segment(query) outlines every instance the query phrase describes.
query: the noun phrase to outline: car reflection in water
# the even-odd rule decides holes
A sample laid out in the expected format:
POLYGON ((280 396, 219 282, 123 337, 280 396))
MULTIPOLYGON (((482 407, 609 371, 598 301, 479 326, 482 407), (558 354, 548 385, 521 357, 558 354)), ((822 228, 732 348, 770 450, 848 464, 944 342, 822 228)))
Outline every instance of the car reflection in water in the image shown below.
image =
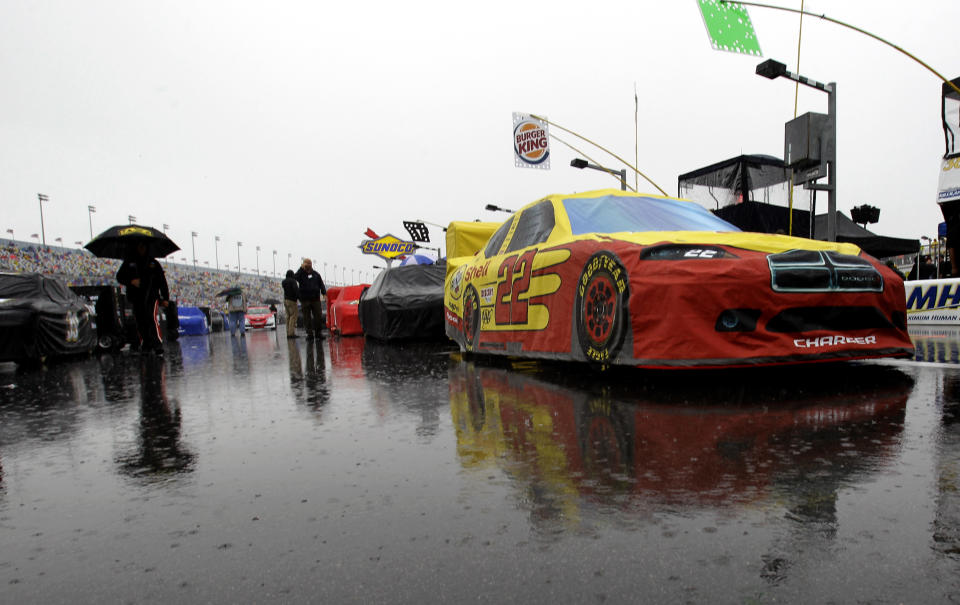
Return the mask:
POLYGON ((367 337, 362 353, 362 363, 371 394, 371 402, 380 417, 388 415, 392 409, 405 412, 418 418, 416 436, 429 441, 439 433, 441 412, 446 396, 446 384, 442 378, 447 375, 446 362, 452 352, 457 351, 455 343, 438 343, 429 341, 399 340, 389 342, 367 337))
POLYGON ((167 392, 167 369, 163 358, 141 355, 139 372, 140 380, 140 414, 136 444, 126 453, 119 455, 116 460, 121 472, 147 483, 159 482, 178 478, 193 470, 197 456, 181 443, 181 412, 178 400, 169 398, 167 392))
POLYGON ((467 468, 501 467, 523 492, 521 500, 529 505, 533 528, 546 533, 580 523, 605 511, 647 512, 719 509, 763 503, 786 506, 788 515, 818 532, 832 533, 836 525, 836 500, 839 487, 887 465, 899 446, 912 379, 893 367, 857 365, 808 369, 702 373, 692 376, 608 372, 600 376, 571 368, 553 372, 527 372, 463 362, 450 365, 450 403, 461 464, 467 468))

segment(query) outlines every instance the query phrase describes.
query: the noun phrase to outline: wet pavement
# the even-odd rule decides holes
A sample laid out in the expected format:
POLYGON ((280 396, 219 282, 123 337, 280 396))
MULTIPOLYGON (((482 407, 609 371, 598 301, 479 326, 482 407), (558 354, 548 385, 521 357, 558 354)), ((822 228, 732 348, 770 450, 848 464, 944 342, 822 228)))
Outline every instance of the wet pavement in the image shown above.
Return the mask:
POLYGON ((358 338, 289 341, 275 332, 256 332, 241 341, 222 333, 168 343, 165 359, 122 354, 61 362, 32 372, 0 364, 0 584, 4 603, 108 602, 455 602, 932 603, 960 601, 960 368, 948 335, 918 334, 918 362, 859 363, 774 370, 655 373, 629 370, 592 373, 577 366, 492 362, 462 357, 445 344, 388 345, 358 338))

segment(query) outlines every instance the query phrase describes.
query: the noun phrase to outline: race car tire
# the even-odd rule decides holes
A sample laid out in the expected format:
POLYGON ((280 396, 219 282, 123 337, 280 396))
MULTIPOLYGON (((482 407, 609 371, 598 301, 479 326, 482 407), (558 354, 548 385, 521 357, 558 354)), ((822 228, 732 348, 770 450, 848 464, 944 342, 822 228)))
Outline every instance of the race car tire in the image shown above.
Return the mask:
POLYGON ((475 288, 472 285, 468 286, 464 295, 462 324, 463 328, 463 337, 466 351, 474 351, 477 349, 479 333, 480 319, 480 314, 479 297, 475 288))
POLYGON ((116 346, 116 337, 111 334, 104 334, 98 338, 97 344, 100 351, 104 351, 113 350, 116 346))
POLYGON ((600 364, 609 363, 616 358, 621 348, 628 323, 626 316, 626 302, 629 298, 627 274, 624 268, 615 255, 605 250, 592 255, 585 265, 577 284, 574 311, 574 318, 580 347, 587 361, 600 364))

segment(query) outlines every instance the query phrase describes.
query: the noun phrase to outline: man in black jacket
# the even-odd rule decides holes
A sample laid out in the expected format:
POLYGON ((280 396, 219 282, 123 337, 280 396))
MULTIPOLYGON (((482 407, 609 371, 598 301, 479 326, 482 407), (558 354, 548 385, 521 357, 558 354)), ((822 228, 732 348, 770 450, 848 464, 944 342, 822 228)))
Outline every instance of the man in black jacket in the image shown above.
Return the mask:
POLYGON ((147 246, 143 242, 136 244, 135 253, 126 258, 117 273, 116 278, 118 282, 125 286, 127 299, 132 303, 142 350, 163 355, 162 334, 157 318, 158 307, 168 307, 170 297, 168 287, 162 267, 156 259, 147 256, 147 246))
POLYGON ((299 286, 301 304, 303 315, 303 324, 307 334, 307 339, 322 338, 323 320, 323 298, 326 294, 326 289, 320 274, 312 270, 312 260, 304 259, 301 268, 296 272, 295 276, 299 286))
POLYGON ((282 284, 284 295, 284 305, 287 325, 286 330, 288 339, 296 338, 295 330, 298 313, 298 301, 300 297, 299 285, 292 270, 288 270, 282 284))

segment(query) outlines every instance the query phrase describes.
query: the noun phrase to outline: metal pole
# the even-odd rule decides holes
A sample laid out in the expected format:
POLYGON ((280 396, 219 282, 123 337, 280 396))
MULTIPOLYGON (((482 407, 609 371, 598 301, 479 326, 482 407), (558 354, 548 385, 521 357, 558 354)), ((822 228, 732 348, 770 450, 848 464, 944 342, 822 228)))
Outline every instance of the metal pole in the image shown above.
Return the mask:
POLYGON ((240 273, 240 247, 242 246, 242 242, 238 241, 237 243, 238 257, 238 263, 237 267, 238 277, 240 273))
POLYGON ((198 235, 198 233, 192 230, 191 235, 191 241, 193 260, 194 269, 196 269, 197 264, 196 260, 195 249, 195 239, 198 235))
POLYGON ((259 256, 260 246, 255 246, 256 252, 256 272, 259 277, 259 271, 259 256))
POLYGON ((93 239, 92 226, 92 213, 96 213, 96 208, 92 205, 88 205, 88 215, 90 232, 90 236, 91 240, 93 239))
POLYGON ((276 260, 277 250, 272 250, 273 256, 273 276, 276 277, 276 260))
POLYGON ((828 206, 827 229, 827 240, 833 242, 837 241, 837 222, 836 218, 837 198, 837 184, 836 180, 837 168, 837 154, 836 150, 837 142, 836 136, 837 132, 836 98, 837 92, 837 82, 830 82, 828 92, 828 124, 830 140, 827 149, 827 160, 829 169, 828 176, 828 206))
POLYGON ((43 214, 42 205, 44 201, 48 201, 48 196, 42 193, 38 193, 38 198, 40 207, 41 227, 41 231, 43 239, 43 245, 46 246, 45 237, 44 219, 43 214))
POLYGON ((220 240, 220 236, 215 236, 215 261, 216 269, 219 270, 218 253, 218 244, 220 240))

